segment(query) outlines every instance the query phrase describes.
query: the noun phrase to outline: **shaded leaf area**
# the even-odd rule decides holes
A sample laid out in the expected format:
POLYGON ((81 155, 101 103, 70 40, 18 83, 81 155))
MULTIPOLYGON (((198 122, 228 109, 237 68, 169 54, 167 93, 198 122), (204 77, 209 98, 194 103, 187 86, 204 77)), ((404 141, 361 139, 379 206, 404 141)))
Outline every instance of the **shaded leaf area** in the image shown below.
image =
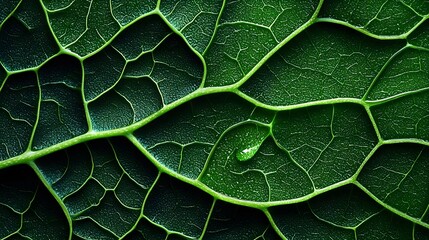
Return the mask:
POLYGON ((204 236, 204 239, 261 239, 269 240, 280 239, 280 238, 274 230, 261 210, 243 207, 221 201, 217 201, 211 216, 211 220, 207 226, 207 230, 204 236))
POLYGON ((73 222, 73 234, 85 239, 97 238, 114 239, 124 236, 136 223, 140 216, 142 206, 148 191, 156 179, 158 171, 140 152, 124 139, 115 139, 94 141, 72 147, 72 148, 49 155, 36 161, 37 167, 50 186, 66 207, 73 222))
POLYGON ((421 240, 425 240, 429 239, 429 230, 426 228, 424 228, 419 225, 414 225, 413 237, 415 237, 412 239, 421 240))
POLYGON ((145 218, 141 218, 139 222, 134 231, 133 231, 124 238, 125 240, 144 239, 163 240, 168 239, 167 236, 171 236, 175 234, 173 233, 172 233, 165 229, 161 226, 158 226, 147 219, 145 218))
POLYGON ((409 35, 408 39, 409 43, 413 44, 413 45, 422 47, 427 48, 429 48, 429 21, 427 20, 422 24, 414 31, 409 35))
POLYGON ((88 125, 84 109, 84 103, 82 99, 81 85, 82 81, 82 70, 80 62, 73 57, 65 55, 60 55, 47 61, 37 72, 29 71, 12 74, 8 74, 1 89, 0 96, 0 104, 1 108, 0 121, 5 128, 1 128, 1 133, 0 137, 2 144, 0 152, 0 158, 1 160, 19 155, 30 149, 41 149, 83 134, 88 131, 88 125))
MULTIPOLYGON (((250 78, 240 89, 243 93, 260 102, 271 105, 289 105, 336 98, 362 98, 378 74, 389 59, 406 44, 402 41, 392 41, 388 42, 369 38, 353 30, 333 24, 318 23, 303 32, 278 51, 256 72, 250 78)), ((395 83, 387 83, 396 87, 395 83)))
MULTIPOLYGON (((1 25, 0 32, 0 63, 9 71, 13 71, 22 70, 35 67, 39 65, 54 55, 60 50, 52 35, 45 17, 43 9, 37 1, 33 0, 22 0, 18 7, 8 19, 1 25)), ((8 1, 1 4, 12 6, 8 1)))
POLYGON ((364 109, 358 105, 344 104, 326 105, 287 111, 273 112, 261 109, 233 95, 212 95, 194 100, 165 115, 154 124, 150 124, 133 133, 139 141, 157 161, 172 170, 185 176, 199 180, 215 191, 237 199, 261 202, 268 202, 294 199, 311 194, 315 191, 345 180, 353 176, 378 141, 370 121, 364 109))
POLYGON ((160 12, 171 25, 171 27, 175 29, 185 36, 192 47, 201 53, 206 49, 214 33, 216 22, 222 6, 222 1, 216 0, 210 1, 161 1, 160 5, 158 10, 157 1, 152 0, 148 1, 130 1, 125 4, 120 0, 90 2, 82 0, 70 1, 44 0, 44 5, 48 10, 48 15, 53 32, 62 46, 81 56, 87 56, 100 49, 108 42, 115 38, 118 33, 126 29, 144 16, 160 12))
POLYGON ((0 126, 2 126, 0 129, 0 160, 4 160, 21 154, 29 148, 30 141, 37 116, 39 92, 37 85, 37 75, 33 72, 27 72, 14 75, 7 77, 1 89, 0 96, 0 126))
POLYGON ((203 53, 209 45, 214 33, 215 29, 217 26, 217 21, 224 1, 220 0, 214 0, 206 1, 208 0, 189 1, 173 0, 175 1, 168 0, 160 1, 160 10, 165 17, 173 27, 183 34, 187 41, 194 49, 200 53, 203 53))
MULTIPOLYGON (((0 77, 2 82, 0 96, 0 123, 9 127, 0 129, 1 134, 0 159, 7 159, 23 153, 28 149, 40 150, 84 134, 91 130, 103 131, 124 127, 139 121, 160 110, 166 105, 178 100, 199 88, 202 82, 203 66, 201 61, 180 37, 172 32, 159 16, 152 15, 135 23, 115 38, 113 43, 96 54, 83 60, 67 54, 59 54, 54 57, 46 56, 43 63, 34 60, 35 65, 22 67, 37 67, 36 71, 12 72, 4 62, 6 69, 0 68, 0 77)), ((37 41, 46 41, 42 39, 26 39, 21 35, 19 41, 23 40, 37 51, 37 41)), ((19 51, 24 47, 15 42, 0 44, 12 52, 16 43, 19 51)), ((35 5, 35 9, 30 9, 26 12, 38 10, 35 5)), ((13 41, 9 38, 1 39, 7 41, 13 41)), ((22 7, 30 7, 22 3, 22 7)), ((6 52, 0 56, 6 57, 6 52)), ((20 64, 18 60, 13 64, 20 64)), ((19 8, 15 14, 19 14, 19 8)))
POLYGON ((365 1, 367 2, 355 1, 352 2, 344 0, 326 0, 324 3, 320 13, 319 12, 319 17, 324 18, 332 18, 346 23, 370 33, 382 36, 394 36, 408 33, 412 29, 423 19, 426 19, 429 15, 429 3, 426 1, 421 1, 407 0, 401 1, 395 0, 391 1, 377 0, 365 1))
POLYGON ((37 126, 34 134, 33 145, 33 149, 41 149, 83 134, 88 131, 88 125, 85 114, 84 105, 82 98, 81 86, 82 82, 82 70, 80 62, 76 58, 65 55, 61 55, 52 59, 42 66, 38 72, 38 81, 41 91, 41 100, 37 126))
POLYGON ((290 0, 286 1, 253 1, 250 3, 246 1, 227 1, 217 27, 217 32, 204 55, 207 63, 207 73, 206 86, 220 86, 233 84, 239 81, 246 75, 274 48, 309 20, 316 11, 319 1, 314 0, 308 1, 304 4, 297 1, 290 0))
POLYGON ((221 201, 213 202, 213 198, 189 185, 183 183, 175 179, 162 175, 158 182, 151 191, 143 211, 145 216, 139 222, 134 231, 125 237, 125 239, 195 239, 199 238, 208 239, 280 239, 271 226, 268 220, 261 210, 243 207, 221 201))
POLYGON ((143 214, 153 222, 164 227, 167 231, 192 238, 197 238, 202 235, 204 227, 209 219, 213 198, 209 195, 188 184, 173 179, 166 175, 162 175, 150 193, 145 203, 143 214))
POLYGON ((194 91, 201 85, 203 73, 203 66, 201 61, 180 37, 171 32, 160 17, 153 15, 138 21, 132 25, 115 38, 111 46, 105 48, 93 56, 86 59, 83 63, 85 72, 84 87, 85 98, 88 102, 92 125, 95 130, 105 130, 128 126, 160 110, 164 106, 182 98, 194 91))
POLYGON ((88 131, 88 123, 85 115, 84 104, 82 97, 81 87, 82 81, 82 70, 80 62, 76 58, 66 55, 59 55, 44 63, 37 71, 29 71, 12 74, 7 74, 0 93, 0 104, 1 108, 0 121, 3 126, 8 126, 0 130, 1 134, 0 137, 2 144, 0 151, 0 159, 4 159, 16 156, 23 153, 28 150, 41 149, 67 140, 74 137, 84 134, 88 131))
POLYGON ((269 209, 275 224, 288 239, 412 239, 413 235, 413 224, 385 210, 363 192, 357 188, 349 185, 318 196, 310 200, 309 202, 286 206, 273 207, 269 209))
POLYGON ((11 15, 16 9, 19 5, 21 1, 22 0, 13 0, 9 1, 0 3, 0 27, 1 27, 7 18, 11 16, 11 15))
POLYGON ((2 89, 3 87, 3 86, 7 77, 7 72, 4 68, 4 67, 0 65, 0 80, 1 84, 0 85, 2 89))
POLYGON ((16 166, 0 171, 0 238, 4 239, 68 239, 70 230, 65 214, 56 201, 43 185, 30 167, 22 165, 16 166))
POLYGON ((428 225, 429 197, 429 173, 427 170, 429 167, 429 149, 425 146, 414 144, 394 144, 382 146, 369 161, 363 169, 358 178, 359 183, 376 198, 391 207, 413 218, 418 222, 428 225))

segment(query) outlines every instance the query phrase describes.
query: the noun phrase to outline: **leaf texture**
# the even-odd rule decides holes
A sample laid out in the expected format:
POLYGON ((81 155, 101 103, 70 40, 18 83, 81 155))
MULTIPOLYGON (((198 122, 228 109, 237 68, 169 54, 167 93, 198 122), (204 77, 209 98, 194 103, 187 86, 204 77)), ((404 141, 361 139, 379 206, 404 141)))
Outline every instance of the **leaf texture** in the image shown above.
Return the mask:
POLYGON ((11 0, 0 2, 0 239, 340 239, 429 239, 429 1, 421 1, 265 0, 153 1, 11 0))

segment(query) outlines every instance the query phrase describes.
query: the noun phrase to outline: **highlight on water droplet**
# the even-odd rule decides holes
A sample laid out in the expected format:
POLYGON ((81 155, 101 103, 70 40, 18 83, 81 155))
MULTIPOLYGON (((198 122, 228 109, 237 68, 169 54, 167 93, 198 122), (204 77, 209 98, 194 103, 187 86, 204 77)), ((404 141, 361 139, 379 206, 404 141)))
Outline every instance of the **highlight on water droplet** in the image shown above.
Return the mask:
POLYGON ((230 154, 235 155, 236 160, 242 162, 252 159, 259 150, 264 141, 267 139, 270 134, 270 128, 262 124, 254 122, 249 123, 244 123, 235 127, 227 134, 231 134, 228 140, 230 144, 230 154))
POLYGON ((246 148, 240 151, 237 151, 236 156, 236 158, 240 161, 246 161, 250 159, 256 154, 259 149, 261 145, 262 144, 259 144, 248 148, 246 148))

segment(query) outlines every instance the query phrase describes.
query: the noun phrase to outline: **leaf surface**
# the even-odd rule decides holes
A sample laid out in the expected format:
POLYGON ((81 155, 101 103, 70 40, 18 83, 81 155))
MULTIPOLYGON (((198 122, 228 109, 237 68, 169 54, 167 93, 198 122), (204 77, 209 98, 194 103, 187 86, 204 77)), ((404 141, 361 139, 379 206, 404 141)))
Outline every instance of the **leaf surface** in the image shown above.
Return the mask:
POLYGON ((278 1, 156 1, 13 0, 0 3, 0 239, 416 239, 428 239, 429 230, 429 6, 427 1, 344 1, 340 0, 278 1))

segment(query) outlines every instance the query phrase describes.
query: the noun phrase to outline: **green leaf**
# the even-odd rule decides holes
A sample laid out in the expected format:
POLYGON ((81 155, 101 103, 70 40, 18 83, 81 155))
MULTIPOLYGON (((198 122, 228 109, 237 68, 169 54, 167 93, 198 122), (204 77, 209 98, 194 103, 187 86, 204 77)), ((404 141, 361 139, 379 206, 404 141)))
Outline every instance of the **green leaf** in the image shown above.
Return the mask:
POLYGON ((429 3, 425 1, 414 1, 410 0, 398 1, 382 1, 374 0, 366 2, 355 1, 351 2, 343 0, 326 0, 320 14, 320 18, 324 21, 334 21, 344 25, 348 25, 353 28, 360 29, 359 31, 363 31, 380 36, 389 36, 402 35, 407 36, 412 29, 418 24, 425 21, 426 16, 429 12, 429 3))
POLYGON ((351 1, 335 0, 229 1, 225 0, 161 1, 12 0, 0 2, 0 239, 322 239, 429 239, 429 3, 425 1, 351 1))
POLYGON ((304 34, 299 35, 289 43, 290 47, 285 47, 276 52, 246 83, 241 86, 240 90, 253 99, 269 105, 288 105, 340 98, 362 98, 373 81, 374 77, 378 74, 389 59, 402 48, 405 42, 397 41, 391 41, 387 43, 383 41, 372 39, 353 30, 330 24, 318 23, 309 28, 304 34), (286 97, 279 98, 278 95, 286 97))
POLYGON ((396 210, 404 213, 416 219, 416 221, 420 221, 424 218, 427 211, 427 203, 429 200, 429 184, 419 184, 420 181, 425 182, 429 179, 429 173, 425 170, 429 167, 428 164, 429 152, 427 148, 417 145, 398 145, 394 144, 381 147, 367 164, 358 178, 359 183, 375 197, 396 210), (383 185, 383 188, 378 187, 383 185))
POLYGON ((34 172, 27 166, 17 166, 7 169, 0 170, 0 178, 1 182, 0 189, 1 193, 0 198, 0 220, 2 224, 0 230, 0 237, 3 239, 41 239, 47 236, 58 239, 66 239, 70 237, 70 232, 68 220, 62 207, 44 187, 34 172))
MULTIPOLYGON (((12 15, 9 15, 3 23, 0 30, 0 61, 5 68, 10 71, 24 70, 30 68, 36 67, 44 62, 58 52, 59 48, 55 41, 52 33, 46 20, 42 6, 37 2, 33 0, 22 0, 19 6, 14 10, 12 15)), ((8 8, 13 8, 14 6, 13 2, 10 2, 12 6, 8 8)))

